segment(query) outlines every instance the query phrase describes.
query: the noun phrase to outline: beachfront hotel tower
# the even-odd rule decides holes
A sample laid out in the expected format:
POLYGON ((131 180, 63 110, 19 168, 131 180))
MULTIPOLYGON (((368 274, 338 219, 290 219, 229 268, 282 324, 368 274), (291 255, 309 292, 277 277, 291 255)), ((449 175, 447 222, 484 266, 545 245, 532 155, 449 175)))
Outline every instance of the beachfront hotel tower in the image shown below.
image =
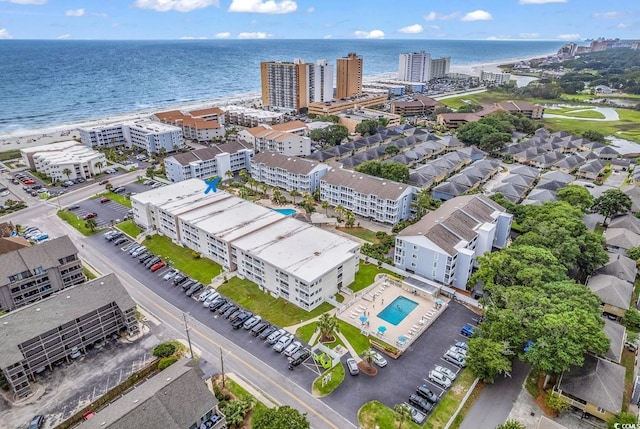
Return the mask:
POLYGON ((328 64, 326 60, 319 60, 315 63, 306 63, 301 59, 294 59, 294 62, 261 62, 261 78, 262 100, 263 106, 288 110, 299 111, 306 108, 310 102, 330 101, 333 97, 333 66, 328 64))
POLYGON ((423 51, 412 53, 401 53, 399 57, 399 67, 398 80, 408 82, 427 82, 434 79, 445 77, 450 72, 450 57, 444 57, 437 59, 432 59, 430 54, 423 51))
POLYGON ((355 53, 350 53, 345 57, 337 59, 336 66, 337 71, 336 84, 336 99, 348 98, 362 94, 363 63, 363 59, 355 53))

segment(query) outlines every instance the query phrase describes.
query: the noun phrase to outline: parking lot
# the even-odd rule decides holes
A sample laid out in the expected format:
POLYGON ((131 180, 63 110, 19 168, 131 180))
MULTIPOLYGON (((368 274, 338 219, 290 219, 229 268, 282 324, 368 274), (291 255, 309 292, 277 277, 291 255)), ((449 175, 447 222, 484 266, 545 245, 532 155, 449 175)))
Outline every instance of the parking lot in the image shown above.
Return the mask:
MULTIPOLYGON (((372 377, 362 374, 358 376, 347 376, 344 382, 330 395, 322 400, 337 411, 352 421, 357 421, 357 412, 363 403, 373 400, 379 400, 392 408, 395 404, 406 402, 418 385, 425 384, 441 398, 446 390, 428 380, 428 372, 438 364, 455 372, 460 371, 457 367, 441 358, 445 351, 457 341, 467 341, 460 333, 460 329, 465 323, 475 324, 475 314, 456 302, 451 302, 449 307, 418 340, 411 345, 399 360, 388 359, 388 366, 378 369, 378 376, 372 377)), ((154 273, 147 269, 124 250, 131 243, 123 243, 116 247, 100 234, 90 238, 92 244, 107 255, 111 255, 114 265, 124 268, 139 281, 160 296, 205 325, 231 340, 299 385, 310 387, 314 379, 318 376, 317 369, 310 359, 292 371, 288 369, 288 362, 285 356, 275 352, 263 341, 242 329, 234 330, 229 322, 219 315, 203 307, 201 302, 186 296, 182 288, 162 279, 170 267, 165 267, 154 273)), ((343 364, 350 355, 346 354, 342 358, 343 364)))
POLYGON ((89 213, 96 213, 97 217, 93 218, 97 221, 97 227, 99 229, 108 227, 111 223, 116 223, 124 219, 125 215, 130 211, 130 208, 112 200, 104 203, 100 203, 100 198, 93 199, 88 199, 72 206, 70 206, 70 210, 81 219, 89 213))

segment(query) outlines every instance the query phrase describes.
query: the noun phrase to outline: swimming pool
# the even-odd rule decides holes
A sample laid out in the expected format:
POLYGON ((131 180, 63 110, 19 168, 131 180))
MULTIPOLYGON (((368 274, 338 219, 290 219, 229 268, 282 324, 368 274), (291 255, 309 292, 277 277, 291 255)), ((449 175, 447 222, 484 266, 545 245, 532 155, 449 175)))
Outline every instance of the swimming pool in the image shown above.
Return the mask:
POLYGON ((271 209, 282 214, 286 216, 291 216, 295 214, 296 214, 296 210, 292 209, 271 209))
POLYGON ((401 296, 398 297, 381 311, 377 316, 389 323, 396 326, 418 306, 418 303, 407 298, 401 296))

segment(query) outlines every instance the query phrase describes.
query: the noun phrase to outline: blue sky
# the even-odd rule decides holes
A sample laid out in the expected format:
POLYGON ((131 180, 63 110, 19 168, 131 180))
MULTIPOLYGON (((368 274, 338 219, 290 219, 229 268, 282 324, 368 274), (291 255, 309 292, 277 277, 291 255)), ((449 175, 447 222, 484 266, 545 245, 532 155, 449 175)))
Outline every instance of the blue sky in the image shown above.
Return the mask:
POLYGON ((640 38, 640 0, 453 0, 442 1, 426 0, 0 0, 0 39, 212 39, 221 38, 326 39, 375 38, 398 39, 507 39, 578 40, 601 37, 628 39, 640 38))

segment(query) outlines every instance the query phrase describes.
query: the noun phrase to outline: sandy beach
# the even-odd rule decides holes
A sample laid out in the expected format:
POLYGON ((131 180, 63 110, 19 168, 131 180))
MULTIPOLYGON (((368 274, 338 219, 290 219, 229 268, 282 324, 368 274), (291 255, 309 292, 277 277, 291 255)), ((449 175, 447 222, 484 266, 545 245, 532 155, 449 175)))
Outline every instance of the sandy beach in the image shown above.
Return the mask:
MULTIPOLYGON (((78 128, 119 123, 146 118, 159 111, 174 110, 181 110, 186 111, 206 108, 223 106, 232 104, 250 106, 260 99, 260 92, 251 92, 243 94, 170 106, 153 108, 101 118, 96 118, 74 123, 61 124, 45 128, 19 131, 12 134, 0 135, 0 152, 30 147, 80 138, 78 128)), ((487 63, 473 64, 451 65, 450 72, 475 76, 479 76, 482 71, 500 72, 499 65, 528 60, 532 58, 521 58, 487 63)), ((380 74, 365 76, 363 80, 368 81, 383 79, 397 79, 397 72, 389 72, 380 74)), ((553 53, 546 55, 542 55, 537 58, 553 55, 553 53)))

